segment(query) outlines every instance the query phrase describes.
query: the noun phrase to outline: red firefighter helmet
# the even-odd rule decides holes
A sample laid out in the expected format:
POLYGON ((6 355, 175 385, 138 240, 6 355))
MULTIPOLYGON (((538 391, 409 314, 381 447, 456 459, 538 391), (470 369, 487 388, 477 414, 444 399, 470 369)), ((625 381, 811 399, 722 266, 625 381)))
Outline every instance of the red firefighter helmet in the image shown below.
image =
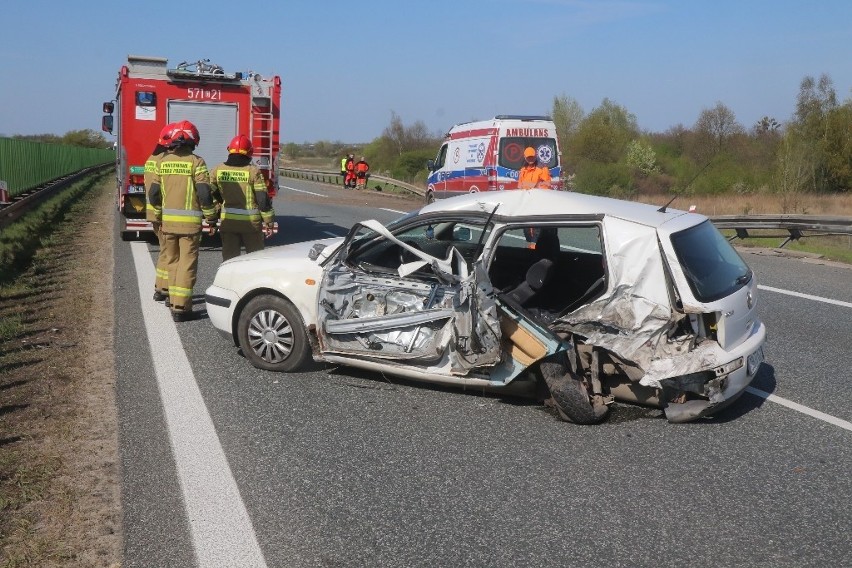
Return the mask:
POLYGON ((169 143, 170 146, 187 145, 197 146, 200 142, 200 135, 195 125, 189 121, 185 120, 174 123, 169 143))
POLYGON ((235 153, 248 156, 252 156, 253 148, 251 141, 247 136, 241 134, 234 137, 230 142, 227 147, 229 154, 233 154, 235 153))
POLYGON ((158 144, 162 146, 168 146, 171 140, 171 136, 175 126, 174 123, 169 123, 164 126, 160 132, 158 140, 158 144))

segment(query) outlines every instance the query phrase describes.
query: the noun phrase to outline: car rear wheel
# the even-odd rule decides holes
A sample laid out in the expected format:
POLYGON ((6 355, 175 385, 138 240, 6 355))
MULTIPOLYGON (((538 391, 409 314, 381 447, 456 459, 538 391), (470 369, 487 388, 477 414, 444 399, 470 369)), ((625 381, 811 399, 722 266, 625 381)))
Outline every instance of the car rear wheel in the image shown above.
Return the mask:
POLYGON ((608 406, 593 404, 593 399, 581 377, 572 371, 564 353, 559 353, 549 359, 544 361, 540 365, 540 369, 555 406, 561 419, 578 424, 594 424, 602 421, 608 415, 608 406))
POLYGON ((239 343, 246 358, 257 368, 274 371, 287 372, 295 370, 305 362, 309 351, 308 339, 300 315, 293 305, 281 297, 269 295, 263 295, 250 300, 240 313, 237 331, 239 343))

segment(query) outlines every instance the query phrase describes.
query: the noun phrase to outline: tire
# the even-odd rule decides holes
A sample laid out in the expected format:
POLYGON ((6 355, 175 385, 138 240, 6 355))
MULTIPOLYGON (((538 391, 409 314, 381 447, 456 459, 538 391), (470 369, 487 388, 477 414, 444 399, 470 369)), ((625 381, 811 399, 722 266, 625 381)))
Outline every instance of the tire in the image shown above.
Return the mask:
POLYGON ((428 191, 426 195, 426 203, 427 205, 435 202, 437 200, 436 199, 433 192, 432 191, 428 191))
POLYGON ((309 344, 304 325, 299 313, 291 303, 281 297, 270 295, 263 295, 251 299, 240 312, 237 329, 238 341, 246 358, 257 368, 281 372, 290 372, 298 369, 306 360, 309 353, 309 344))
POLYGON ((560 353, 540 364, 540 369, 559 415, 562 420, 579 424, 595 424, 600 422, 608 415, 608 406, 594 406, 591 397, 580 377, 573 372, 568 365, 564 354, 560 353))
POLYGON ((121 240, 126 242, 135 240, 135 232, 127 231, 122 231, 121 234, 121 240))

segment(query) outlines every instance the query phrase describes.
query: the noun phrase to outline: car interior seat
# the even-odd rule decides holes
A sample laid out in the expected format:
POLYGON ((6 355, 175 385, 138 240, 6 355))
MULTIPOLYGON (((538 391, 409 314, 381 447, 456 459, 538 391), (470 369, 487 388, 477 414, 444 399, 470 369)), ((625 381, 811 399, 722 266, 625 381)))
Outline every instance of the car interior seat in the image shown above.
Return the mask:
POLYGON ((536 262, 527 270, 525 280, 504 295, 521 306, 527 305, 546 284, 550 279, 553 273, 554 261, 547 258, 542 258, 536 262))

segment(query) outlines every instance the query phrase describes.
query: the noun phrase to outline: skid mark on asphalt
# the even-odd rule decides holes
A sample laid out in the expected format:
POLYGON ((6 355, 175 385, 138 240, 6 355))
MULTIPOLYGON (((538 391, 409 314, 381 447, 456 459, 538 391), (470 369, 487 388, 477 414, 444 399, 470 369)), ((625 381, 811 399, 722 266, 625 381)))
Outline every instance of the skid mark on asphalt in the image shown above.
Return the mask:
POLYGON ((201 568, 228 566, 266 567, 255 532, 202 397, 176 328, 168 309, 151 299, 155 272, 146 242, 133 242, 131 246, 139 287, 142 311, 180 485, 183 495, 197 562, 201 568))

